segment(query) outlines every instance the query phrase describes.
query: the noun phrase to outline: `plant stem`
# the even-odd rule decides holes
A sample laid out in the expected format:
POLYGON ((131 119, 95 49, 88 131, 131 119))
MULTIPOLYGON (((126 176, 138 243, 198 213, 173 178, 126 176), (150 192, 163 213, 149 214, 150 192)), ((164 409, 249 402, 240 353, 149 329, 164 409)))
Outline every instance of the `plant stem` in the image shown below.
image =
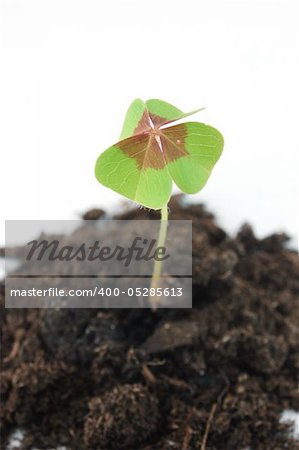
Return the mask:
MULTIPOLYGON (((166 240, 167 235, 168 217, 168 206, 166 203, 161 209, 161 216, 159 234, 157 248, 164 247, 166 240)), ((162 267, 162 261, 155 259, 153 273, 152 275, 150 289, 154 289, 156 290, 159 285, 162 267)), ((158 299, 156 295, 150 295, 150 302, 154 311, 157 307, 158 299)))

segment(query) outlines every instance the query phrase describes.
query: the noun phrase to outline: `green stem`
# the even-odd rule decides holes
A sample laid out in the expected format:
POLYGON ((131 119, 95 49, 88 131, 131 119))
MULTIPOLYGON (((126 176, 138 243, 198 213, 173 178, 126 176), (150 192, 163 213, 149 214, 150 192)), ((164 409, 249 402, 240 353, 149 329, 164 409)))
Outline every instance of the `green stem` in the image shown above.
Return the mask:
MULTIPOLYGON (((166 203, 161 209, 161 217, 159 235, 158 240, 157 247, 164 247, 166 240, 167 235, 168 217, 168 206, 166 203)), ((154 265, 153 273, 152 275, 150 288, 156 290, 159 285, 163 261, 155 260, 154 265)), ((156 295, 150 295, 150 301, 153 309, 156 309, 158 299, 156 295)))

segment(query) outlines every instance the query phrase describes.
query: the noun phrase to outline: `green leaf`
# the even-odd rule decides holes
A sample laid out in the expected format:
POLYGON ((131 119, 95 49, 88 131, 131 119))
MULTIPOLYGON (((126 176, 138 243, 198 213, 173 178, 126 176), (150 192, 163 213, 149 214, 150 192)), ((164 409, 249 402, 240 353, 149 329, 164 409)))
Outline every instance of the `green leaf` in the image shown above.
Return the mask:
MULTIPOLYGON (((140 124, 142 120, 144 114, 146 114, 146 106, 144 102, 139 99, 135 99, 131 104, 126 114, 121 134, 119 139, 121 140, 134 135, 139 123, 140 125, 140 130, 142 124, 140 124)), ((148 121, 146 121, 145 129, 149 128, 148 127, 148 121)))
POLYGON ((168 103, 156 99, 149 100, 145 103, 138 99, 131 104, 125 119, 120 141, 109 148, 99 156, 96 164, 95 173, 99 182, 126 197, 149 208, 158 209, 167 204, 172 192, 172 180, 184 193, 196 193, 205 185, 215 164, 220 157, 223 147, 223 137, 215 128, 201 123, 193 122, 182 123, 178 125, 168 126, 174 121, 186 117, 194 112, 186 114, 168 103))
POLYGON ((164 129, 164 133, 174 146, 177 140, 184 141, 184 146, 189 156, 176 159, 168 164, 168 169, 171 176, 175 183, 183 192, 191 194, 197 193, 203 188, 207 181, 215 164, 221 155, 224 143, 223 138, 219 131, 212 127, 201 123, 193 122, 189 122, 184 124, 171 127, 164 129))
MULTIPOLYGON (((129 144, 133 150, 136 143, 131 143, 132 137, 111 147, 101 154, 96 163, 95 173, 99 182, 122 195, 132 200, 149 208, 156 209, 160 209, 162 205, 167 204, 171 195, 172 187, 172 181, 167 167, 157 170, 153 167, 149 167, 144 170, 138 166, 136 159, 123 152, 124 145, 129 144), (120 148, 119 144, 123 145, 120 148)), ((146 156, 147 151, 143 150, 146 156)))

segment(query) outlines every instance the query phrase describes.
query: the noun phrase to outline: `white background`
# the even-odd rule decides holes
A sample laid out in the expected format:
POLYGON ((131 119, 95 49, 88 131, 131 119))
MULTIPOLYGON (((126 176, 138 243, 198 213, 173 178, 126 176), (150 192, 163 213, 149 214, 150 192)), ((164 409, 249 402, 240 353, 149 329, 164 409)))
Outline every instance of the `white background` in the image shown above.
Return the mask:
MULTIPOLYGON (((206 105, 207 109, 193 118, 212 125, 221 131, 225 139, 224 153, 206 187, 196 197, 216 213, 223 226, 233 233, 244 220, 252 222, 260 236, 275 230, 286 230, 295 238, 298 230, 298 120, 299 98, 297 85, 299 77, 298 62, 298 2, 285 0, 234 1, 218 0, 79 0, 1 0, 0 136, 1 154, 1 219, 60 219, 78 217, 81 212, 92 206, 115 206, 122 198, 98 184, 93 173, 95 161, 99 153, 117 141, 127 107, 134 98, 161 98, 186 111, 206 105)), ((0 242, 4 242, 2 225, 0 242)))

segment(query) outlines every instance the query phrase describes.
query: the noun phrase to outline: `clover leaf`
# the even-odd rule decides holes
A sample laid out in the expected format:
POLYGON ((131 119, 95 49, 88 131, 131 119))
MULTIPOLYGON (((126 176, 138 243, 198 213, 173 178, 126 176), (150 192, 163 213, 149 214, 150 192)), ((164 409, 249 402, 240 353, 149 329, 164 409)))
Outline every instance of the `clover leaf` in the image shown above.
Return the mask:
POLYGON ((196 122, 173 123, 199 111, 195 110, 189 113, 184 113, 172 105, 161 100, 153 99, 144 102, 137 98, 130 106, 127 112, 119 141, 103 152, 97 159, 95 170, 97 180, 105 186, 130 199, 146 207, 154 209, 160 209, 167 204, 171 195, 173 181, 183 193, 193 194, 199 192, 206 183, 214 166, 221 154, 223 147, 223 138, 219 131, 208 125, 196 122))

